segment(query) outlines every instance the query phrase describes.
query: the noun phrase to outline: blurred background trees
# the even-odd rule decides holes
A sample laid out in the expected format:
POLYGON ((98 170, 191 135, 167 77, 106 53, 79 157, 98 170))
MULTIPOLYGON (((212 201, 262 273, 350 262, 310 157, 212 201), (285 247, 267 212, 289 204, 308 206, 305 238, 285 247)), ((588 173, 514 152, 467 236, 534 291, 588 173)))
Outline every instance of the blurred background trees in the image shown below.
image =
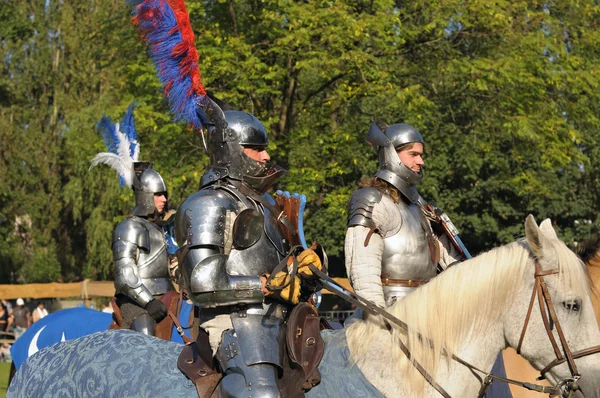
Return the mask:
MULTIPOLYGON (((375 153, 364 140, 370 121, 377 117, 389 123, 406 122, 418 128, 427 140, 426 176, 420 190, 425 199, 435 199, 462 231, 465 244, 475 253, 511 241, 523 234, 523 221, 530 212, 540 220, 550 216, 568 244, 580 241, 599 231, 599 140, 600 7, 593 2, 482 1, 294 1, 186 1, 194 28, 204 86, 232 106, 255 114, 270 131, 271 157, 290 172, 276 188, 305 193, 309 201, 306 224, 307 239, 321 241, 334 261, 334 274, 342 273, 347 201, 360 179, 372 175, 377 167, 375 153)), ((196 190, 207 160, 200 137, 186 127, 172 123, 146 49, 129 22, 130 11, 122 1, 80 0, 14 2, 0 1, 0 283, 70 281, 82 278, 111 279, 111 235, 114 225, 133 209, 133 192, 120 186, 113 170, 101 167, 88 171, 90 159, 104 147, 93 127, 104 113, 119 120, 130 102, 139 102, 135 114, 142 159, 152 160, 168 182, 173 207, 196 190)))

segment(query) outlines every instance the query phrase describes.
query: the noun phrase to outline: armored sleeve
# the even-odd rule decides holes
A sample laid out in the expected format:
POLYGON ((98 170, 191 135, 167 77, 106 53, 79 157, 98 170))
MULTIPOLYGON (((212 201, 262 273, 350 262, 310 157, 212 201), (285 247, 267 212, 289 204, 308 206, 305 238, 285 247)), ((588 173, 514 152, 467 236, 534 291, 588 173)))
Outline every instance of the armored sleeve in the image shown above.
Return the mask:
POLYGON ((182 256, 182 282, 190 298, 198 305, 202 307, 210 307, 235 304, 242 302, 262 302, 263 295, 260 289, 261 285, 259 276, 251 276, 231 275, 226 271, 228 256, 231 249, 232 241, 231 233, 238 209, 239 201, 222 190, 204 189, 189 197, 180 207, 175 223, 175 234, 180 247, 179 251, 182 256))
POLYGON ((118 293, 125 294, 141 306, 143 307, 154 298, 149 291, 143 284, 138 271, 137 261, 140 249, 148 250, 149 246, 149 233, 144 226, 132 219, 127 219, 118 225, 113 234, 113 243, 112 247, 114 260, 115 288, 118 293))
POLYGON ((401 218, 392 200, 373 188, 363 188, 355 192, 348 205, 349 221, 345 241, 345 255, 347 274, 356 293, 381 306, 385 306, 384 295, 381 280, 382 259, 384 248, 383 237, 398 230, 401 225, 401 218))

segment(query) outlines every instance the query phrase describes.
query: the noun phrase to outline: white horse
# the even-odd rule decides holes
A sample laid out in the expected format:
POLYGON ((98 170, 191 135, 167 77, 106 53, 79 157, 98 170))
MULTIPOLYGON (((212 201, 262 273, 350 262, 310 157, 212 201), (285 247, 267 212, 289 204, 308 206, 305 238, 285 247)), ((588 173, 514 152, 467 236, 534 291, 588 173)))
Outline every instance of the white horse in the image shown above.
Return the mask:
MULTIPOLYGON (((451 397, 476 397, 481 386, 479 379, 466 367, 448 357, 452 354, 488 372, 499 352, 507 346, 517 347, 522 336, 521 354, 540 371, 557 358, 546 331, 539 306, 533 305, 526 332, 522 333, 535 284, 536 265, 548 288, 559 322, 550 324, 550 332, 558 342, 557 329, 561 326, 569 349, 574 353, 600 344, 600 334, 591 305, 589 281, 583 264, 557 237, 548 219, 538 226, 530 215, 525 223, 526 239, 493 250, 452 268, 389 308, 391 313, 409 325, 409 334, 397 327, 388 328, 380 318, 371 316, 340 331, 323 333, 327 350, 319 367, 323 381, 307 393, 307 397, 352 397, 359 396, 414 397, 436 397, 440 396, 414 367, 399 348, 399 340, 403 341, 417 361, 451 397)), ((174 366, 181 346, 128 331, 99 333, 42 350, 24 363, 9 388, 8 397, 50 396, 56 393, 66 397, 90 394, 97 396, 195 396, 195 389, 174 366)), ((580 377, 577 396, 600 397, 600 354, 574 359, 580 377)), ((560 363, 545 374, 554 385, 572 376, 567 363, 560 363)))
MULTIPOLYGON (((526 240, 498 248, 451 268, 390 308, 390 312, 412 327, 408 337, 396 327, 391 334, 374 323, 363 322, 352 325, 347 331, 348 343, 352 358, 369 381, 385 395, 391 397, 440 396, 415 369, 398 347, 397 339, 403 339, 416 359, 452 397, 476 397, 482 384, 466 367, 448 358, 443 352, 454 354, 481 369, 490 370, 499 352, 506 347, 518 347, 534 287, 536 258, 543 271, 558 269, 559 273, 545 277, 559 320, 571 351, 578 351, 600 344, 600 335, 590 299, 590 285, 584 264, 558 238, 549 220, 543 221, 539 228, 530 215, 525 222, 526 240), (418 331, 434 343, 432 349, 429 342, 419 337, 418 331)), ((539 371, 553 361, 556 357, 543 323, 540 307, 534 305, 520 353, 539 371)), ((600 397, 600 354, 577 359, 576 363, 581 375, 580 386, 585 396, 600 397)), ((563 363, 547 372, 547 378, 552 384, 571 377, 567 364, 563 363)), ((557 328, 552 331, 558 341, 557 328)))

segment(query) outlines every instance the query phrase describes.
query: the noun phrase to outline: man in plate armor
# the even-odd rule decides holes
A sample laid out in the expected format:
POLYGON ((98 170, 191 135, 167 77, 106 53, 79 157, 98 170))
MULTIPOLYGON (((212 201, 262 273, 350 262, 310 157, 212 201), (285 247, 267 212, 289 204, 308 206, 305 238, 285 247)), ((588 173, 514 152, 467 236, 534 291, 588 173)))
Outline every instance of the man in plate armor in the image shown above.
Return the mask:
POLYGON ((166 208, 168 193, 167 187, 161 175, 150 167, 139 172, 138 183, 134 184, 136 204, 131 216, 122 221, 114 230, 112 247, 115 266, 114 271, 115 277, 116 301, 123 315, 123 326, 146 334, 155 335, 156 324, 167 316, 167 309, 160 299, 162 295, 174 289, 169 272, 167 245, 163 229, 158 224, 166 208))
MULTIPOLYGON (((286 269, 270 280, 269 287, 280 287, 271 290, 267 289, 267 279, 279 264, 287 263, 291 246, 285 237, 291 225, 272 197, 264 192, 286 171, 269 163, 267 132, 261 122, 251 114, 234 110, 221 111, 214 106, 210 113, 215 126, 208 129, 207 150, 210 156, 210 165, 202 177, 199 191, 185 200, 178 210, 175 223, 175 232, 180 253, 181 282, 189 297, 199 308, 199 325, 206 333, 224 376, 219 385, 221 397, 280 397, 278 382, 283 367, 284 347, 284 325, 291 307, 300 300, 301 280, 297 275, 291 278, 286 269)), ((298 256, 300 274, 304 264, 302 260, 310 250, 306 250, 298 256)))
POLYGON ((122 184, 130 187, 134 190, 136 205, 131 215, 117 225, 113 233, 112 246, 114 265, 114 281, 116 292, 116 302, 121 311, 122 319, 121 327, 128 328, 150 335, 155 335, 157 325, 167 314, 167 309, 160 299, 162 295, 174 289, 169 272, 167 245, 164 232, 160 224, 167 206, 168 190, 163 178, 158 172, 152 169, 152 162, 138 162, 139 150, 134 125, 132 104, 121 123, 113 124, 109 118, 103 117, 96 127, 104 139, 108 152, 98 154, 92 161, 92 167, 100 163, 106 164, 114 168, 120 175, 122 184))
POLYGON ((380 168, 372 179, 353 194, 348 205, 348 228, 345 241, 346 264, 347 272, 356 293, 381 306, 389 306, 435 276, 438 271, 444 269, 458 259, 458 253, 450 244, 445 235, 437 236, 423 211, 424 201, 418 193, 416 185, 421 182, 423 176, 422 167, 424 163, 422 156, 425 143, 420 133, 414 128, 406 124, 387 125, 372 123, 366 140, 377 150, 380 168))

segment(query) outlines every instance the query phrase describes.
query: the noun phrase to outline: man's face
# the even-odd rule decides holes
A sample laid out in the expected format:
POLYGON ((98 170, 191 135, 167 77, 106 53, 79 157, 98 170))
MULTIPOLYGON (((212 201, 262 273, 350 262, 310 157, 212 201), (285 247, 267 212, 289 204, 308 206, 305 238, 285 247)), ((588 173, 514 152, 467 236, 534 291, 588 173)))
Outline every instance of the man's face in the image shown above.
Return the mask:
POLYGON ((164 191, 159 193, 155 193, 154 196, 154 204, 156 209, 158 213, 162 213, 164 211, 167 201, 167 195, 164 191))
POLYGON ((424 161, 422 157, 424 148, 422 143, 415 143, 406 147, 405 147, 397 152, 401 162, 407 167, 416 173, 420 172, 423 165, 424 165, 424 161))
POLYGON ((266 149, 266 147, 258 146, 254 146, 256 147, 244 147, 244 153, 250 158, 256 161, 265 163, 269 161, 270 157, 266 149))

